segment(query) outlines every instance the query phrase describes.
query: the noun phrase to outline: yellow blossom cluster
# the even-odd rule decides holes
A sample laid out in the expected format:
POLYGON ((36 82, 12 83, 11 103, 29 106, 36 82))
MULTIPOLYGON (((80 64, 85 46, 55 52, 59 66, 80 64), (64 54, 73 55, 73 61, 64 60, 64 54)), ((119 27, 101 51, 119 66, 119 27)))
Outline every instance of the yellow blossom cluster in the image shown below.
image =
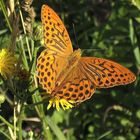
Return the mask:
POLYGON ((9 77, 13 75, 15 71, 15 68, 17 60, 13 52, 11 51, 9 50, 11 49, 4 48, 0 50, 0 74, 5 78, 9 77))

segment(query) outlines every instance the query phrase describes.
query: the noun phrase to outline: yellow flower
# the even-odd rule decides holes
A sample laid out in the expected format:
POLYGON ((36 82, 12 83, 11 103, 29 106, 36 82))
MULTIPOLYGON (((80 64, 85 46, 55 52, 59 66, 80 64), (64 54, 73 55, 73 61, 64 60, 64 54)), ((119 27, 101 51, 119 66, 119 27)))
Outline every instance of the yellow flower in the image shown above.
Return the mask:
POLYGON ((4 48, 5 49, 0 50, 0 74, 5 78, 12 76, 15 71, 15 65, 17 61, 16 62, 16 58, 13 53, 13 52, 8 49, 4 48))
POLYGON ((54 108, 55 106, 58 111, 60 110, 60 106, 63 108, 61 109, 67 110, 65 109, 69 109, 75 106, 72 105, 75 103, 75 102, 71 100, 67 101, 66 99, 59 99, 56 97, 54 97, 49 100, 49 104, 47 108, 48 109, 49 109, 53 106, 54 108))

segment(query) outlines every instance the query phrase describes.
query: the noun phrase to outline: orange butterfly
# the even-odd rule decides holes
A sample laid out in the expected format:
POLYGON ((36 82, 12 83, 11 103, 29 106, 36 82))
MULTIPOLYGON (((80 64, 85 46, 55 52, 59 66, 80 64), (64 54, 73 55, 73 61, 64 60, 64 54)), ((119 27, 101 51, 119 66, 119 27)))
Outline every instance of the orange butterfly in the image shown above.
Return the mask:
POLYGON ((64 109, 72 108, 74 103, 80 103, 90 98, 94 93, 96 88, 107 88, 115 86, 128 84, 132 82, 136 79, 135 75, 128 69, 115 62, 108 60, 100 58, 92 57, 81 57, 81 50, 79 49, 73 52, 72 44, 67 31, 63 23, 57 14, 47 5, 43 5, 41 12, 41 17, 44 29, 44 35, 45 45, 46 49, 41 53, 37 61, 37 67, 39 82, 46 91, 50 94, 51 98, 49 102, 48 109, 52 106, 56 107, 57 110, 59 110, 60 106, 64 109))

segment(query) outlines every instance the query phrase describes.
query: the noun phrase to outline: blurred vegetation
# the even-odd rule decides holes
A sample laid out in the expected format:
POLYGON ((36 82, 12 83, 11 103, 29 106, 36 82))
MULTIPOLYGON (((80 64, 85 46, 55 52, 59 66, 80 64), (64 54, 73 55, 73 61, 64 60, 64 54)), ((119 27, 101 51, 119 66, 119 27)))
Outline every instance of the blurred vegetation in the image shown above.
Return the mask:
POLYGON ((15 47, 15 53, 19 61, 20 76, 16 76, 9 80, 0 80, 0 101, 1 105, 0 112, 0 139, 5 140, 9 139, 28 140, 87 140, 140 140, 140 79, 139 81, 140 66, 140 4, 139 0, 97 0, 81 0, 77 1, 73 0, 49 0, 51 1, 39 0, 33 1, 27 0, 23 1, 13 0, 0 1, 0 48, 15 47), (106 89, 97 90, 91 99, 70 110, 65 111, 61 110, 59 112, 52 109, 47 111, 47 103, 36 105, 33 104, 42 102, 40 95, 36 89, 35 70, 36 59, 41 50, 42 44, 39 37, 42 36, 40 29, 41 29, 40 12, 41 6, 46 3, 57 12, 64 22, 66 26, 75 49, 79 47, 83 50, 83 56, 93 56, 110 59, 116 61, 132 70, 136 74, 137 78, 136 82, 130 85, 122 86, 106 89), (13 88, 11 85, 12 81, 13 88))

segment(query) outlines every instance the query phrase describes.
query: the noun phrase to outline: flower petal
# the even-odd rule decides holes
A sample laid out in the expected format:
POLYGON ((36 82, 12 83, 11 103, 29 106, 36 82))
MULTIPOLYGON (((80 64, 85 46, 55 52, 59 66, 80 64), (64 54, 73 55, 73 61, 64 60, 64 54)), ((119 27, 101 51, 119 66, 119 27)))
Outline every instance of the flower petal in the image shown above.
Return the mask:
POLYGON ((63 110, 69 109, 75 106, 72 105, 75 103, 75 102, 71 100, 67 101, 66 99, 59 99, 56 97, 52 97, 49 101, 49 105, 48 105, 47 109, 50 109, 52 106, 56 108, 57 111, 61 110, 60 109, 60 104, 63 110))

